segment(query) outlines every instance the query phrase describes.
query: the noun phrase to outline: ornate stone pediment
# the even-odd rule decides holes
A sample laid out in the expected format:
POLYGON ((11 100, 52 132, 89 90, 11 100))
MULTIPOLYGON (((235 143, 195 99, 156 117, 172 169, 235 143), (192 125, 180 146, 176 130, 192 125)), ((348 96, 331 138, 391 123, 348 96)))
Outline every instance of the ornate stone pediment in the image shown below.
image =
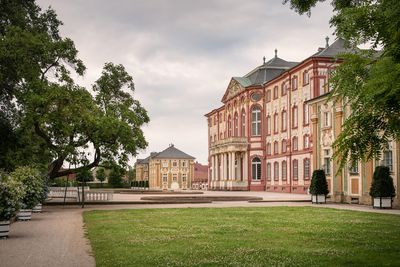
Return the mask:
POLYGON ((244 89, 238 81, 232 78, 224 95, 222 99, 222 103, 223 102, 238 94, 239 93, 244 90, 244 89))

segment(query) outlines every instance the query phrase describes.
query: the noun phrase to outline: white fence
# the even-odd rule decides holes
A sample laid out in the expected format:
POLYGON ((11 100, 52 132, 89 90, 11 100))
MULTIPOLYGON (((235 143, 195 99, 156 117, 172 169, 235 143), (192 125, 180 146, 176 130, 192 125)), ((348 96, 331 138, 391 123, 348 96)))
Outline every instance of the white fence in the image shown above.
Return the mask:
POLYGON ((95 192, 85 191, 85 201, 111 201, 113 198, 113 192, 95 192))
MULTIPOLYGON (((50 187, 48 197, 59 198, 64 198, 65 195, 68 198, 76 198, 77 201, 80 201, 82 198, 82 188, 80 187, 66 187, 68 188, 62 187, 50 187), (78 194, 79 191, 79 196, 78 194)), ((106 192, 96 191, 90 191, 90 187, 84 187, 85 201, 111 201, 113 198, 113 192, 111 191, 106 192)))

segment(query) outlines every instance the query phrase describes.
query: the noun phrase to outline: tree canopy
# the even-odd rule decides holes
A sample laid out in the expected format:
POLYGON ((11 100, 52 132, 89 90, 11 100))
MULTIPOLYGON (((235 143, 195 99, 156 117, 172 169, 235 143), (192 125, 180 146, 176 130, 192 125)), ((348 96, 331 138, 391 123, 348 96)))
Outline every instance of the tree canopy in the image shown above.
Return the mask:
POLYGON ((136 155, 139 149, 145 148, 147 144, 140 126, 150 121, 146 111, 133 97, 134 87, 133 78, 122 65, 106 63, 100 77, 92 87, 93 94, 74 82, 74 75, 83 76, 86 68, 78 56, 78 52, 72 39, 60 37, 59 28, 62 23, 51 8, 44 11, 32 0, 0 0, 2 8, 0 12, 0 89, 0 106, 1 110, 0 124, 7 126, 1 129, 5 134, 7 141, 0 141, 0 167, 11 170, 25 161, 29 163, 44 163, 48 165, 48 174, 50 178, 60 177, 99 165, 102 160, 114 162, 125 166, 130 155, 136 155), (63 169, 63 164, 67 161, 80 167, 72 169, 63 169))
MULTIPOLYGON (((344 38, 347 44, 356 53, 348 54, 343 54, 339 56, 343 61, 335 70, 329 82, 333 89, 330 97, 343 102, 344 107, 350 107, 351 113, 347 115, 340 134, 334 143, 335 156, 343 167, 349 159, 354 162, 361 160, 367 160, 380 157, 383 150, 387 148, 389 140, 400 140, 400 3, 396 0, 333 0, 331 2, 334 12, 330 22, 337 36, 344 38), (367 46, 367 49, 357 49, 361 45, 367 46)), ((324 0, 285 0, 284 3, 289 3, 291 8, 301 14, 311 15, 311 9, 319 2, 324 2, 324 0)))

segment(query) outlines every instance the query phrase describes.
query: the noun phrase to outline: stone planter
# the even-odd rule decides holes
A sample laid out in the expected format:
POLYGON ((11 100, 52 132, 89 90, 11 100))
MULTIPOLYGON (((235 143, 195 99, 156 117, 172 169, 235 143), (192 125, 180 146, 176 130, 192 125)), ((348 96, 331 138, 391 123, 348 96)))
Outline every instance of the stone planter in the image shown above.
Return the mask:
POLYGON ((34 213, 38 213, 42 212, 42 204, 41 203, 37 205, 32 209, 33 214, 34 213))
POLYGON ((390 197, 377 197, 373 198, 373 208, 386 209, 391 209, 392 207, 392 198, 390 197))
POLYGON ((10 221, 9 220, 7 221, 0 221, 0 239, 5 238, 7 238, 9 234, 10 225, 10 221))
POLYGON ((32 212, 32 210, 30 209, 21 209, 17 214, 17 219, 20 221, 24 221, 31 220, 32 212))
POLYGON ((312 203, 315 204, 326 204, 326 196, 324 195, 312 195, 312 203))

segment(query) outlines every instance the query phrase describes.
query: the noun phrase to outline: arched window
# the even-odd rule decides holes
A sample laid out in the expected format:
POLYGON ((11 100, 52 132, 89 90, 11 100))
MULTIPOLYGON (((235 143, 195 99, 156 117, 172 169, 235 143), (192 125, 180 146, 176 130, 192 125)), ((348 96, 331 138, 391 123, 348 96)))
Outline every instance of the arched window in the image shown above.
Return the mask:
POLYGON ((285 139, 283 139, 282 142, 282 148, 281 149, 282 153, 286 153, 287 151, 287 143, 285 139))
POLYGON ((267 143, 266 148, 267 155, 271 155, 271 143, 267 143))
POLYGON ((261 135, 261 111, 259 107, 258 106, 254 106, 251 113, 252 132, 252 136, 257 136, 261 135))
POLYGON ((267 163, 267 175, 266 173, 267 177, 267 180, 270 181, 271 181, 271 176, 272 178, 271 173, 271 163, 267 163))
POLYGON ((257 157, 255 157, 252 161, 252 179, 255 180, 260 180, 261 178, 261 160, 257 157))
POLYGON ((297 151, 298 149, 298 139, 296 136, 292 138, 292 151, 297 151))
POLYGON ((244 137, 245 137, 246 133, 245 135, 246 131, 245 133, 246 127, 246 115, 244 110, 242 111, 241 122, 241 136, 244 137))
POLYGON ((292 161, 293 175, 293 180, 298 180, 298 161, 299 160, 295 159, 292 161))
POLYGON ((237 137, 238 135, 238 126, 239 128, 238 123, 239 125, 238 119, 238 115, 239 114, 235 113, 234 118, 234 136, 237 137))
POLYGON ((305 160, 304 158, 304 164, 303 162, 304 168, 303 168, 304 170, 304 180, 308 180, 310 177, 310 159, 306 158, 305 160))
POLYGON ((308 84, 309 82, 309 75, 308 70, 305 70, 303 73, 303 86, 308 84))
POLYGON ((278 162, 274 162, 274 181, 278 181, 279 179, 279 164, 278 162))
POLYGON ((229 114, 228 119, 228 137, 231 137, 232 135, 232 124, 231 117, 229 114))
POLYGON ((282 169, 282 179, 283 181, 287 180, 287 163, 286 161, 282 161, 282 167, 281 165, 282 169))

